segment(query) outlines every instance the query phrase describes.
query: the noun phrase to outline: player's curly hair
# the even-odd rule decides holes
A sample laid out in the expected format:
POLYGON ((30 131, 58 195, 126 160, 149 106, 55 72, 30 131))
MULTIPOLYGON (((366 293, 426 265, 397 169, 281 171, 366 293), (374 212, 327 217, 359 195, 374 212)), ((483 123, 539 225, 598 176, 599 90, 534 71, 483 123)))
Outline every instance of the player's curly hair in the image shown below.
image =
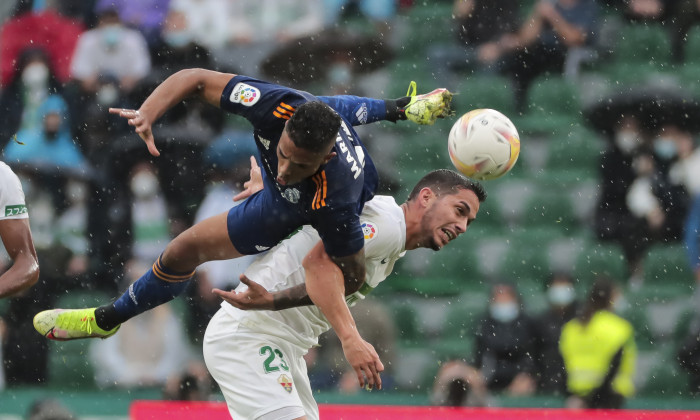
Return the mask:
POLYGON ((484 202, 487 198, 487 194, 483 186, 478 182, 468 178, 461 174, 455 171, 447 169, 439 169, 430 172, 426 175, 415 185, 408 198, 408 201, 414 199, 423 188, 428 187, 437 195, 448 194, 454 194, 460 189, 465 189, 473 191, 480 202, 484 202))
POLYGON ((300 148, 311 151, 317 152, 321 151, 330 144, 334 143, 340 128, 341 120, 339 116, 331 107, 324 103, 319 101, 312 101, 303 104, 297 108, 288 122, 286 127, 287 133, 295 145, 300 148))

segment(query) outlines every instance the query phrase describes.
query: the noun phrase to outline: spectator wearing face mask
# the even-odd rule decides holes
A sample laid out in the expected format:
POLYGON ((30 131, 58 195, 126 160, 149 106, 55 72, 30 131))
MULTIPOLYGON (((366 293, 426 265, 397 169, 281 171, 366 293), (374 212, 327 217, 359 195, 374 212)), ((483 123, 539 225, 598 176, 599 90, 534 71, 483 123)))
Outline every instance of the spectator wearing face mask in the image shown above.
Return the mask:
POLYGON ((566 376, 563 363, 558 346, 561 330, 564 324, 574 318, 578 306, 573 278, 568 273, 555 273, 547 281, 546 295, 549 306, 535 321, 537 327, 534 331, 536 375, 539 392, 554 394, 563 394, 566 389, 566 376))
POLYGON ((82 34, 78 41, 71 63, 71 77, 79 82, 83 92, 92 94, 97 91, 98 81, 101 76, 112 76, 118 80, 120 89, 126 92, 131 91, 138 82, 147 75, 151 68, 150 57, 145 39, 138 31, 124 26, 117 12, 113 9, 105 8, 98 11, 98 27, 82 34))
POLYGON ((61 85, 57 80, 47 54, 44 50, 34 48, 23 50, 18 59, 16 66, 17 70, 7 86, 0 92, 0 107, 3 111, 0 115, 0 145, 4 146, 20 129, 35 129, 41 126, 43 120, 39 114, 39 108, 49 97, 61 95, 61 85))
POLYGON ((566 403, 567 408, 622 408, 624 401, 635 393, 633 380, 636 360, 636 347, 633 328, 630 323, 614 313, 613 309, 622 298, 619 289, 609 278, 599 278, 595 282, 585 303, 581 314, 564 325, 560 339, 560 351, 564 362, 567 375, 567 390, 571 394, 566 403))
POLYGON ((131 207, 133 243, 132 254, 143 260, 157 259, 163 248, 171 240, 170 233, 169 220, 166 201, 163 197, 159 180, 154 167, 148 163, 140 163, 133 168, 129 183, 133 199, 131 207))
POLYGON ((524 312, 519 293, 513 284, 501 282, 493 284, 487 313, 478 324, 473 360, 470 365, 460 360, 446 362, 437 374, 433 390, 433 399, 436 403, 455 406, 466 405, 486 405, 489 392, 503 392, 512 396, 524 396, 533 394, 536 389, 536 383, 533 375, 535 370, 532 339, 534 325, 530 317, 524 312))

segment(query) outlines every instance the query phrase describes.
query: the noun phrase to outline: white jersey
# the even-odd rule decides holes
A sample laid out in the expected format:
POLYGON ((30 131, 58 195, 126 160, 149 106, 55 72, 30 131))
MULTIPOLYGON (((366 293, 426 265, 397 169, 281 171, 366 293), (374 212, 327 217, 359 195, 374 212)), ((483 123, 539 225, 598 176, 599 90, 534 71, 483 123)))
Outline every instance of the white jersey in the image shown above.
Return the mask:
POLYGON ((5 162, 0 162, 0 220, 13 219, 21 219, 28 218, 28 214, 25 202, 25 197, 19 179, 5 162))
MULTIPOLYGON (((395 262, 405 254, 406 229, 404 213, 391 196, 376 196, 366 204, 360 217, 365 239, 366 278, 361 290, 345 298, 349 305, 363 298, 392 272, 395 262)), ((307 306, 278 311, 242 311, 225 302, 221 306, 240 323, 239 333, 264 334, 281 338, 306 349, 318 344, 318 336, 331 328, 329 322, 316 306, 307 306)), ((318 233, 308 225, 303 229, 256 260, 245 272, 246 276, 272 292, 286 289, 305 282, 305 275, 301 261, 320 240, 318 233)), ((241 284, 236 291, 246 290, 247 286, 241 284)))

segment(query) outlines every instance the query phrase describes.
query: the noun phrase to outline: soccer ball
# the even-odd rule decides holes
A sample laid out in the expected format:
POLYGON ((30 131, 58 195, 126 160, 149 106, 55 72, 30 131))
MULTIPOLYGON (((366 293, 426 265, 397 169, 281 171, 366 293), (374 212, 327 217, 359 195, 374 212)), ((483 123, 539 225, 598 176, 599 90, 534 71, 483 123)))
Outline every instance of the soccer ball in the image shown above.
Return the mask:
POLYGON ((518 133, 513 123, 504 114, 492 109, 476 109, 465 114, 453 125, 448 138, 448 150, 450 158, 454 166, 465 175, 476 180, 488 180, 497 178, 507 173, 516 163, 520 150, 520 142, 518 133))

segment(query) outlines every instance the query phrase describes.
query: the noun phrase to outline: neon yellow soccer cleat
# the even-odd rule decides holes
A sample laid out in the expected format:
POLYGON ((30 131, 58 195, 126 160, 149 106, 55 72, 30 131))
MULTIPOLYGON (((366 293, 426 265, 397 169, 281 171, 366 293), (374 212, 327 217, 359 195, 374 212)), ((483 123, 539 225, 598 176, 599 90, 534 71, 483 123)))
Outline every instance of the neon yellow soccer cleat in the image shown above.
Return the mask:
POLYGON ((34 327, 39 333, 52 340, 63 341, 86 338, 107 338, 115 334, 119 330, 119 325, 108 332, 98 327, 95 321, 95 308, 89 308, 85 309, 56 309, 43 311, 34 316, 33 323, 34 327))
POLYGON ((431 92, 420 95, 416 95, 416 81, 411 81, 407 94, 411 99, 408 105, 404 108, 404 112, 407 119, 421 125, 430 125, 434 124, 437 118, 443 118, 455 114, 451 107, 451 103, 453 95, 450 91, 444 88, 436 89, 431 92))

